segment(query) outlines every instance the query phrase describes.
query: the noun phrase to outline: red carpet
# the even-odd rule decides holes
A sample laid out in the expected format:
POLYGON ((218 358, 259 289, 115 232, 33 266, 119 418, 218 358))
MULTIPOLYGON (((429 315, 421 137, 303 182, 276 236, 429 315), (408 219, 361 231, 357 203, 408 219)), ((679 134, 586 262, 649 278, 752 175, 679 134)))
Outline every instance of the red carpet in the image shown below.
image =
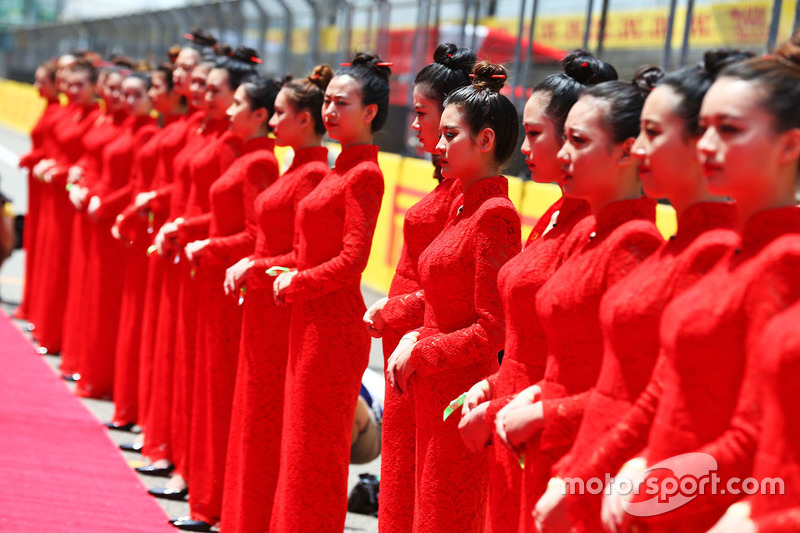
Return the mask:
POLYGON ((0 532, 40 532, 104 532, 176 532, 167 522, 168 517, 155 500, 147 494, 145 488, 106 434, 106 430, 57 377, 4 313, 0 310, 0 532))

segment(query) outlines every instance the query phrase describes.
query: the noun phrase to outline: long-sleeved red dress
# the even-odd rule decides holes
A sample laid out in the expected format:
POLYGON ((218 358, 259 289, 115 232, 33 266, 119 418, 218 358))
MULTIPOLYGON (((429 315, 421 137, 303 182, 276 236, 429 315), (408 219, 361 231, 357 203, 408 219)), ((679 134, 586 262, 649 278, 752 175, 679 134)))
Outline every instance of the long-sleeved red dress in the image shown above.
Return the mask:
POLYGON ((544 417, 544 426, 541 432, 527 443, 521 507, 520 531, 535 532, 532 515, 533 508, 545 489, 553 464, 566 453, 574 440, 582 417, 589 389, 596 383, 601 367, 603 344, 599 315, 600 302, 605 293, 658 248, 663 240, 655 224, 655 201, 645 198, 612 202, 604 207, 592 218, 585 218, 580 224, 592 228, 589 237, 540 289, 536 298, 536 310, 546 336, 548 352, 544 377, 540 383, 544 417))
MULTIPOLYGON (((242 312, 237 300, 224 294, 225 269, 239 259, 253 253, 256 237, 255 199, 262 191, 279 178, 279 166, 274 154, 274 139, 259 137, 248 141, 241 147, 241 156, 214 182, 209 191, 211 216, 208 234, 209 242, 198 261, 195 284, 198 295, 197 335, 192 396, 190 400, 191 416, 188 470, 191 481, 190 512, 193 519, 213 524, 220 521, 226 465, 226 456, 240 339, 242 312)), ((186 224, 191 226, 193 219, 187 219, 186 224)))
POLYGON ((794 304, 791 308, 774 318, 764 330, 760 343, 754 353, 758 354, 758 375, 762 380, 758 399, 762 418, 761 431, 753 435, 758 441, 754 461, 753 477, 761 483, 762 491, 747 498, 751 506, 751 517, 760 533, 788 533, 800 530, 800 419, 797 415, 800 410, 800 397, 797 393, 797 384, 800 377, 800 330, 797 326, 800 320, 800 304, 794 304), (779 478, 783 483, 783 494, 771 494, 763 492, 764 482, 769 478, 779 478))
MULTIPOLYGON (((735 207, 729 203, 708 202, 691 205, 678 221, 678 232, 657 251, 607 292, 601 303, 599 314, 603 336, 604 349, 599 377, 587 400, 583 418, 574 443, 568 452, 553 469, 553 474, 563 478, 575 478, 579 476, 586 482, 593 477, 604 479, 605 472, 583 472, 586 456, 594 452, 598 440, 619 421, 646 386, 659 352, 659 324, 664 309, 671 300, 707 273, 738 240, 732 228, 735 222, 735 207)), ((599 520, 601 496, 588 493, 583 495, 568 495, 568 510, 573 531, 599 531, 603 528, 599 520)))
MULTIPOLYGON (((199 300, 203 285, 203 276, 198 269, 181 256, 174 353, 172 414, 170 441, 173 447, 173 457, 176 470, 188 483, 190 474, 189 468, 190 440, 193 392, 197 346, 197 323, 199 300)), ((212 184, 223 175, 242 151, 242 139, 225 130, 211 145, 196 153, 189 165, 191 183, 184 213, 187 222, 179 227, 177 239, 181 249, 191 242, 207 235, 211 219, 209 190, 212 184)))
MULTIPOLYGON (((174 380, 174 366, 179 293, 182 274, 185 262, 181 260, 181 254, 168 257, 159 257, 163 271, 160 277, 160 293, 157 305, 153 306, 157 311, 152 349, 149 404, 147 412, 145 438, 143 453, 153 461, 164 459, 173 460, 173 447, 171 442, 174 380)), ((197 125, 190 119, 184 146, 173 158, 173 182, 163 186, 170 191, 161 197, 169 201, 168 220, 173 221, 184 215, 191 184, 190 163, 197 154, 211 143, 228 128, 223 122, 210 120, 202 125, 197 125)), ((147 346, 143 344, 141 354, 145 355, 147 346)))
MULTIPOLYGON (((151 253, 148 258, 147 273, 144 291, 144 302, 140 340, 139 359, 139 391, 138 395, 139 425, 145 427, 147 423, 151 396, 151 384, 160 299, 165 268, 167 261, 156 253, 151 253)), ((158 143, 158 159, 150 191, 156 193, 156 197, 151 203, 148 211, 153 217, 153 239, 162 225, 166 222, 170 214, 171 195, 174 187, 175 159, 184 147, 190 132, 194 132, 198 126, 185 114, 164 129, 158 143)))
POLYGON ((222 529, 228 533, 261 532, 269 525, 280 463, 280 456, 285 374, 289 346, 290 310, 276 306, 272 294, 272 282, 276 278, 266 275, 265 271, 273 266, 296 267, 294 251, 295 215, 299 202, 312 191, 330 170, 327 164, 327 149, 323 147, 309 147, 295 151, 292 164, 277 181, 257 197, 255 204, 257 227, 253 271, 246 284, 238 362, 235 383, 226 461, 221 523, 222 529))
POLYGON ((24 282, 23 292, 21 301, 14 314, 16 319, 27 319, 31 293, 34 287, 33 274, 33 266, 36 259, 35 247, 38 224, 40 216, 40 203, 42 183, 33 173, 34 167, 41 161, 50 157, 53 152, 52 130, 64 108, 60 104, 59 99, 47 100, 46 107, 31 131, 31 150, 26 154, 20 157, 19 168, 28 168, 28 205, 25 217, 25 230, 23 236, 23 247, 26 253, 25 259, 24 282))
POLYGON ((87 282, 84 287, 87 310, 85 332, 86 340, 79 366, 80 379, 77 389, 79 396, 111 399, 113 394, 115 352, 119 322, 122 287, 128 254, 125 245, 113 237, 111 229, 117 214, 124 208, 130 198, 129 184, 134 160, 140 149, 157 132, 157 126, 152 116, 129 117, 116 137, 103 151, 103 166, 100 180, 90 188, 90 195, 100 198, 100 205, 92 216, 87 215, 90 228, 90 235, 86 271, 87 282))
MULTIPOLYGON (((578 223, 590 215, 589 205, 585 201, 561 197, 545 212, 534 227, 522 252, 507 262, 498 272, 498 287, 503 306, 505 321, 505 339, 503 360, 499 370, 487 378, 492 396, 486 415, 487 420, 493 427, 497 412, 511 400, 516 393, 539 381, 543 377, 547 351, 545 335, 535 310, 535 298, 539 289, 589 235, 587 227, 578 223)), ((519 529, 522 471, 513 455, 504 445, 496 441, 488 447, 489 465, 488 519, 492 533, 516 533, 519 529)))
MULTIPOLYGON (((89 281, 86 274, 86 268, 90 252, 89 245, 92 224, 87 218, 86 205, 80 210, 73 210, 72 229, 69 262, 69 277, 66 307, 63 324, 64 331, 63 336, 60 371, 65 375, 79 373, 80 361, 87 349, 86 334, 88 317, 87 292, 89 281)), ((74 165, 82 169, 81 179, 74 185, 91 189, 101 178, 103 166, 103 151, 119 133, 126 118, 126 113, 119 111, 112 114, 103 113, 99 115, 93 126, 83 138, 84 153, 74 165)), ((90 192, 86 198, 86 204, 91 196, 90 192)))
MULTIPOLYGON (((758 431, 760 418, 759 410, 760 380, 754 379, 762 353, 757 351, 757 342, 767 321, 800 299, 800 236, 800 208, 794 206, 761 211, 746 222, 739 247, 727 254, 709 274, 672 301, 664 311, 661 327, 662 355, 653 378, 661 387, 643 455, 649 467, 671 457, 673 472, 686 468, 695 473, 697 455, 674 457, 689 452, 702 452, 711 455, 718 462, 717 475, 720 479, 744 478, 752 474, 754 439, 742 437, 758 431)), ((740 495, 719 492, 711 495, 702 495, 673 511, 654 516, 627 519, 652 531, 670 531, 678 525, 682 531, 706 531, 740 495)), ((658 498, 642 491, 628 508, 636 512, 660 505, 658 498)), ((647 483, 660 482, 659 471, 649 471, 647 483)))
POLYGON ((378 146, 357 145, 342 149, 333 170, 298 205, 295 224, 297 235, 296 255, 298 272, 285 292, 286 303, 292 303, 289 356, 286 377, 280 470, 271 519, 271 532, 341 532, 345 523, 351 437, 354 414, 362 376, 368 364, 370 340, 362 321, 365 308, 360 287, 361 274, 366 266, 384 190, 383 176, 377 162, 378 146))
POLYGON ((499 350, 503 347, 503 312, 497 285, 497 274, 501 267, 521 250, 520 217, 508 197, 508 183, 506 177, 496 176, 482 179, 472 184, 453 202, 445 228, 421 255, 417 266, 425 301, 424 326, 418 329, 419 339, 411 353, 409 364, 414 370, 405 393, 414 395, 416 430, 416 480, 413 530, 419 532, 449 529, 466 532, 483 531, 488 483, 488 472, 485 455, 468 453, 459 434, 457 416, 442 421, 442 413, 447 404, 485 376, 497 370, 499 350))
POLYGON ((41 201, 42 211, 50 214, 40 223, 37 233, 37 261, 34 277, 37 281, 38 294, 35 298, 33 322, 36 327, 34 335, 41 347, 52 353, 59 352, 62 346, 64 318, 69 277, 68 264, 74 208, 65 189, 69 167, 79 159, 83 152, 82 138, 93 125, 99 112, 95 103, 84 106, 72 105, 65 110, 53 131, 56 150, 54 157, 56 165, 51 182, 46 184, 42 191, 41 201))
MULTIPOLYGON (((447 221, 452 203, 462 192, 458 179, 450 178, 441 181, 437 187, 409 209, 405 216, 403 226, 403 247, 382 314, 386 324, 382 339, 384 366, 404 334, 423 325, 424 317, 424 302, 418 298, 403 296, 412 295, 421 289, 417 268, 419 256, 441 232, 447 221)), ((407 532, 413 528, 416 449, 416 437, 413 399, 410 394, 398 394, 387 382, 385 388, 381 453, 381 478, 384 482, 380 492, 379 521, 383 532, 407 532)))
POLYGON ((128 245, 126 264, 120 306, 119 327, 115 351, 114 396, 115 411, 112 421, 120 425, 139 422, 139 365, 142 334, 142 328, 149 261, 147 251, 154 239, 158 221, 152 216, 136 208, 135 197, 152 189, 159 162, 160 144, 167 134, 170 125, 181 119, 182 115, 167 115, 162 117, 163 127, 137 151, 128 185, 116 194, 125 195, 125 189, 129 190, 130 201, 117 218, 116 224, 123 239, 128 245))

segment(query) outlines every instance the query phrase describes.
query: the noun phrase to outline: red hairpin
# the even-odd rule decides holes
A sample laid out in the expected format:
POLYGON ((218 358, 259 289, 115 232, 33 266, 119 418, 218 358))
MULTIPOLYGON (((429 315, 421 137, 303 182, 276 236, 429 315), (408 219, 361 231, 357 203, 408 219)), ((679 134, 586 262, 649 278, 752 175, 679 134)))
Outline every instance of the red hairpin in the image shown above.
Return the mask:
POLYGON ((314 80, 319 79, 320 75, 319 74, 315 74, 310 78, 314 80))
POLYGON ((393 66, 393 62, 379 62, 375 64, 378 66, 393 66))
POLYGON ((183 36, 185 38, 192 41, 194 40, 194 35, 190 33, 184 33, 183 36))
POLYGON ((255 56, 253 56, 249 59, 254 63, 258 64, 262 64, 263 62, 263 60, 255 56))
POLYGON ((452 54, 448 54, 448 58, 452 58, 452 54))
POLYGON ((352 63, 348 63, 350 62, 346 63, 340 63, 340 66, 345 67, 352 66, 352 63))
POLYGON ((582 62, 580 66, 581 68, 585 68, 588 67, 588 62, 582 62))
POLYGON ((508 77, 506 75, 498 74, 494 74, 496 75, 492 75, 491 78, 500 78, 504 79, 508 77))

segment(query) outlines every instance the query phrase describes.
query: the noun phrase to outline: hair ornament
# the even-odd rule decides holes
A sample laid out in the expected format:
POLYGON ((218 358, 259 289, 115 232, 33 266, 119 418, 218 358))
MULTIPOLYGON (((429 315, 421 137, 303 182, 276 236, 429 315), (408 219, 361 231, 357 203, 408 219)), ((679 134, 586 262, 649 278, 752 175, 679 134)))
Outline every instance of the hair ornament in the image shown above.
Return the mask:
POLYGON ((344 63, 340 63, 340 66, 345 67, 352 66, 352 63, 348 62, 344 63))
POLYGON ((582 62, 580 66, 581 68, 585 68, 588 67, 588 62, 582 62))
POLYGON ((251 56, 250 59, 251 62, 258 64, 262 64, 263 62, 264 61, 260 58, 255 56, 251 56))
POLYGON ((490 77, 492 78, 497 78, 506 79, 507 77, 506 75, 500 74, 495 74, 490 77))
POLYGON ((393 62, 379 62, 375 64, 380 67, 384 66, 389 67, 389 66, 393 66, 393 62))

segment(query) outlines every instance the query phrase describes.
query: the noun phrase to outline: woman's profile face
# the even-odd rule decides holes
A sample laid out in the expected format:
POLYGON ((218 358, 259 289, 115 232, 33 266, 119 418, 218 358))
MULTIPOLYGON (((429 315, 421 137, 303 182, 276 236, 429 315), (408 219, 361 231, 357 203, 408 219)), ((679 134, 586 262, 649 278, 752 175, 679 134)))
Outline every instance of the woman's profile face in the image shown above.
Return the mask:
POLYGON ((412 129, 417 132, 416 136, 425 151, 429 153, 435 153, 439 135, 439 127, 442 111, 441 106, 441 102, 437 99, 429 97, 427 92, 420 85, 415 85, 413 92, 413 99, 415 114, 415 118, 412 124, 412 129))
POLYGON ((191 91, 191 97, 192 105, 197 108, 206 111, 207 109, 205 98, 206 86, 206 80, 210 69, 203 65, 198 65, 192 70, 190 87, 191 91))
POLYGON ((209 73, 206 82, 206 88, 205 99, 208 113, 212 118, 219 119, 225 117, 228 109, 233 102, 234 91, 231 89, 229 75, 225 69, 214 68, 209 73))
POLYGON ((562 170, 562 189, 565 195, 590 201, 594 199, 607 197, 612 198, 617 187, 617 178, 618 162, 622 151, 621 146, 614 143, 610 133, 605 129, 604 119, 610 105, 605 101, 591 96, 584 96, 572 107, 567 117, 564 129, 565 141, 557 156, 562 170))
POLYGON ((71 102, 80 105, 88 105, 92 101, 94 93, 94 88, 88 73, 84 71, 72 71, 68 77, 68 95, 71 102))
POLYGON ((632 148, 633 155, 639 160, 638 174, 646 195, 652 198, 670 198, 676 194, 696 187, 695 183, 699 164, 697 157, 697 146, 698 136, 689 134, 686 129, 686 121, 676 113, 684 98, 669 86, 664 85, 655 88, 646 99, 641 116, 641 131, 632 148))
POLYGON ((700 114, 700 126, 704 132, 696 147, 709 190, 713 193, 738 199, 761 194, 769 189, 781 163, 781 134, 775 131, 774 118, 762 105, 767 93, 755 82, 723 77, 713 84, 704 98, 700 114))
POLYGON ((476 170, 482 167, 481 152, 476 142, 473 134, 469 126, 465 121, 461 111, 456 105, 448 105, 441 115, 440 128, 441 136, 436 148, 440 157, 441 173, 444 178, 457 178, 464 179, 472 176, 476 170))
POLYGON ((53 99, 57 97, 57 92, 55 82, 51 77, 46 68, 41 67, 36 70, 34 79, 35 79, 34 85, 42 97, 48 99, 53 99))
POLYGON ((548 183, 557 182, 561 186, 563 174, 557 155, 563 144, 562 134, 558 131, 555 123, 547 116, 546 111, 551 99, 551 95, 541 91, 533 94, 528 100, 523 110, 523 124, 525 135, 521 150, 525 157, 525 161, 531 173, 532 180, 538 183, 548 183))
POLYGON ((103 93, 103 98, 109 111, 119 111, 123 109, 125 104, 122 89, 123 76, 116 72, 110 72, 105 79, 103 93))
POLYGON ((274 112, 269 121, 269 125, 272 129, 274 135, 278 146, 290 146, 302 140, 304 136, 302 128, 304 124, 311 120, 310 114, 307 111, 298 113, 292 101, 292 92, 288 89, 282 88, 277 95, 274 106, 274 112))

